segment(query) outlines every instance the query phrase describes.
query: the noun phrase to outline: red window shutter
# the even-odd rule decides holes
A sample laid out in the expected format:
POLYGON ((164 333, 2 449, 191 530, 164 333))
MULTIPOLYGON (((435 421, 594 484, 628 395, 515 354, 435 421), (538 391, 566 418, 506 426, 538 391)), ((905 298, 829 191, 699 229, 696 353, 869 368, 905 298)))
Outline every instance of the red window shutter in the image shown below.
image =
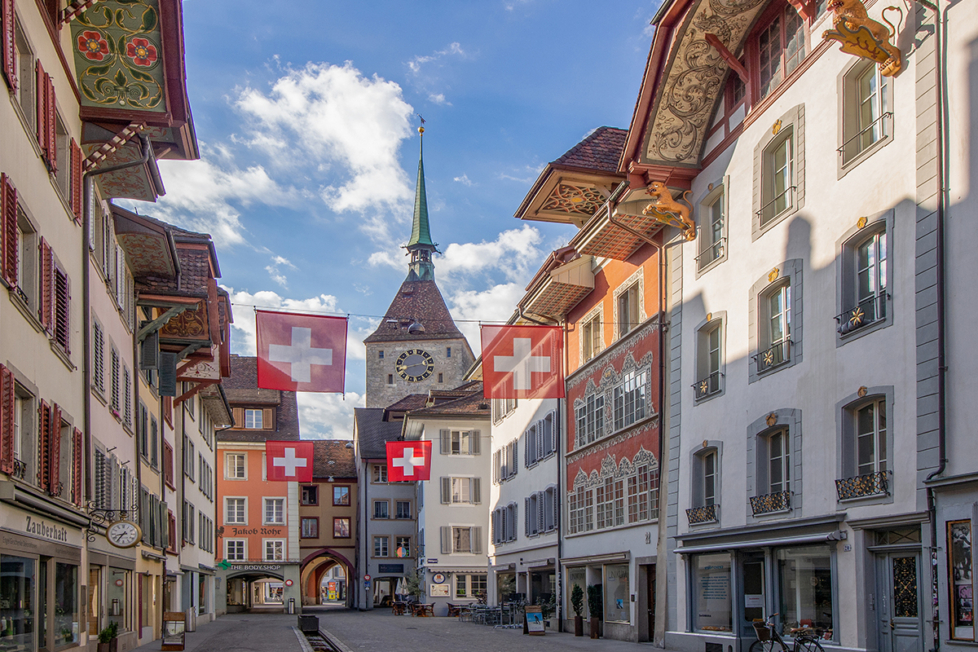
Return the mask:
POLYGON ((54 269, 53 252, 46 240, 42 237, 40 243, 41 268, 39 317, 42 325, 47 331, 51 331, 53 327, 53 303, 54 269))
POLYGON ((46 96, 45 100, 47 115, 47 142, 48 164, 49 168, 52 173, 56 172, 58 164, 57 157, 56 128, 56 101, 53 80, 50 75, 45 74, 45 90, 46 96))
POLYGON ((0 28, 2 32, 3 62, 3 74, 9 88, 14 92, 17 88, 16 47, 14 0, 0 0, 0 28))
POLYGON ((82 488, 83 444, 82 432, 76 428, 73 433, 72 464, 72 502, 79 507, 83 504, 82 488))
POLYGON ((51 419, 51 410, 48 404, 44 400, 40 400, 38 419, 39 426, 38 447, 38 471, 37 480, 40 487, 46 489, 49 485, 49 466, 47 462, 50 445, 51 419))
POLYGON ((17 191, 11 182, 10 177, 4 174, 0 174, 0 231, 0 264, 2 276, 11 287, 16 287, 18 282, 17 274, 19 250, 18 241, 19 236, 17 191))
POLYGON ((168 396, 163 398, 164 420, 172 429, 173 425, 173 398, 168 396))
POLYGON ((51 407, 48 457, 46 461, 48 468, 48 476, 49 482, 48 489, 49 493, 56 496, 62 493, 60 486, 60 476, 61 412, 60 407, 54 402, 51 407))
POLYGON ((70 142, 70 189, 71 206, 76 223, 81 223, 84 217, 83 212, 83 181, 82 166, 83 154, 81 149, 77 144, 73 138, 70 142))
POLYGON ((14 423, 15 417, 14 413, 15 407, 14 380, 12 372, 0 364, 0 472, 11 474, 14 470, 14 423))
POLYGON ((46 75, 42 65, 39 60, 36 63, 36 78, 35 82, 36 104, 36 130, 38 143, 41 149, 42 157, 47 161, 47 110, 45 106, 45 101, 47 96, 45 79, 46 81, 46 75))

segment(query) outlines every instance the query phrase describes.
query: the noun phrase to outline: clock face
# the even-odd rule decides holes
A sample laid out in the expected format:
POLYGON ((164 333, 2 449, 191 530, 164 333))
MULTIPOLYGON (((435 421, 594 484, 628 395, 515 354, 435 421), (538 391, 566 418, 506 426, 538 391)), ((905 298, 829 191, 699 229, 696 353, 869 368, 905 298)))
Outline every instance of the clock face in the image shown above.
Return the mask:
POLYGON ((141 537, 141 531, 137 525, 128 521, 116 521, 108 526, 106 533, 106 537, 111 544, 120 548, 128 548, 136 545, 139 541, 141 537))
POLYGON ((410 382, 417 382, 428 378, 434 370, 434 360, 430 354, 420 349, 411 349, 401 354, 397 359, 395 368, 398 374, 404 379, 410 382))

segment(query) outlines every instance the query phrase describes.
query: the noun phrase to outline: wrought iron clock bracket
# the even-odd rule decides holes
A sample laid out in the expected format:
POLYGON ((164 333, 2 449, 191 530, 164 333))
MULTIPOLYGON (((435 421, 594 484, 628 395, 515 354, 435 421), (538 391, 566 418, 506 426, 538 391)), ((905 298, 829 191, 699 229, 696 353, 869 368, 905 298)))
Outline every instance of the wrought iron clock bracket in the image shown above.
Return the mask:
POLYGON ((88 502, 86 509, 90 521, 87 531, 87 540, 92 543, 97 539, 97 535, 111 523, 120 520, 127 520, 138 524, 138 508, 126 509, 105 509, 97 507, 93 502, 88 502))

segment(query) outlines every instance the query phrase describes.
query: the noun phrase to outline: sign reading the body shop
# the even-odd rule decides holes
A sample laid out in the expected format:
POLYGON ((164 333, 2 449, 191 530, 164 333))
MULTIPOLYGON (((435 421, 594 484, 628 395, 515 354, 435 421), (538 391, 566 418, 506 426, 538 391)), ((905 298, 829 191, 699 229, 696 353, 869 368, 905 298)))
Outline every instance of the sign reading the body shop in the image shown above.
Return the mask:
POLYGON ((281 569, 281 565, 277 564, 231 564, 231 571, 272 571, 281 569))

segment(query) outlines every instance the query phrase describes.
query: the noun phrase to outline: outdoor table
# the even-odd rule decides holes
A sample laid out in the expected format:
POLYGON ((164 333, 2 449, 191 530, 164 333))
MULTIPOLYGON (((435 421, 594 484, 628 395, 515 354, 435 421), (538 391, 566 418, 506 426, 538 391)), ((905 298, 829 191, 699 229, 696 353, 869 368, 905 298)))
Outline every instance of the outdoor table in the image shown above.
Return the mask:
POLYGON ((409 604, 402 602, 393 602, 391 606, 393 616, 394 615, 404 615, 409 604))
POLYGON ((461 610, 464 605, 458 604, 448 603, 447 608, 448 606, 448 611, 447 616, 451 617, 460 616, 461 610))
POLYGON ((435 604, 416 604, 414 615, 420 617, 434 616, 433 609, 435 604))

